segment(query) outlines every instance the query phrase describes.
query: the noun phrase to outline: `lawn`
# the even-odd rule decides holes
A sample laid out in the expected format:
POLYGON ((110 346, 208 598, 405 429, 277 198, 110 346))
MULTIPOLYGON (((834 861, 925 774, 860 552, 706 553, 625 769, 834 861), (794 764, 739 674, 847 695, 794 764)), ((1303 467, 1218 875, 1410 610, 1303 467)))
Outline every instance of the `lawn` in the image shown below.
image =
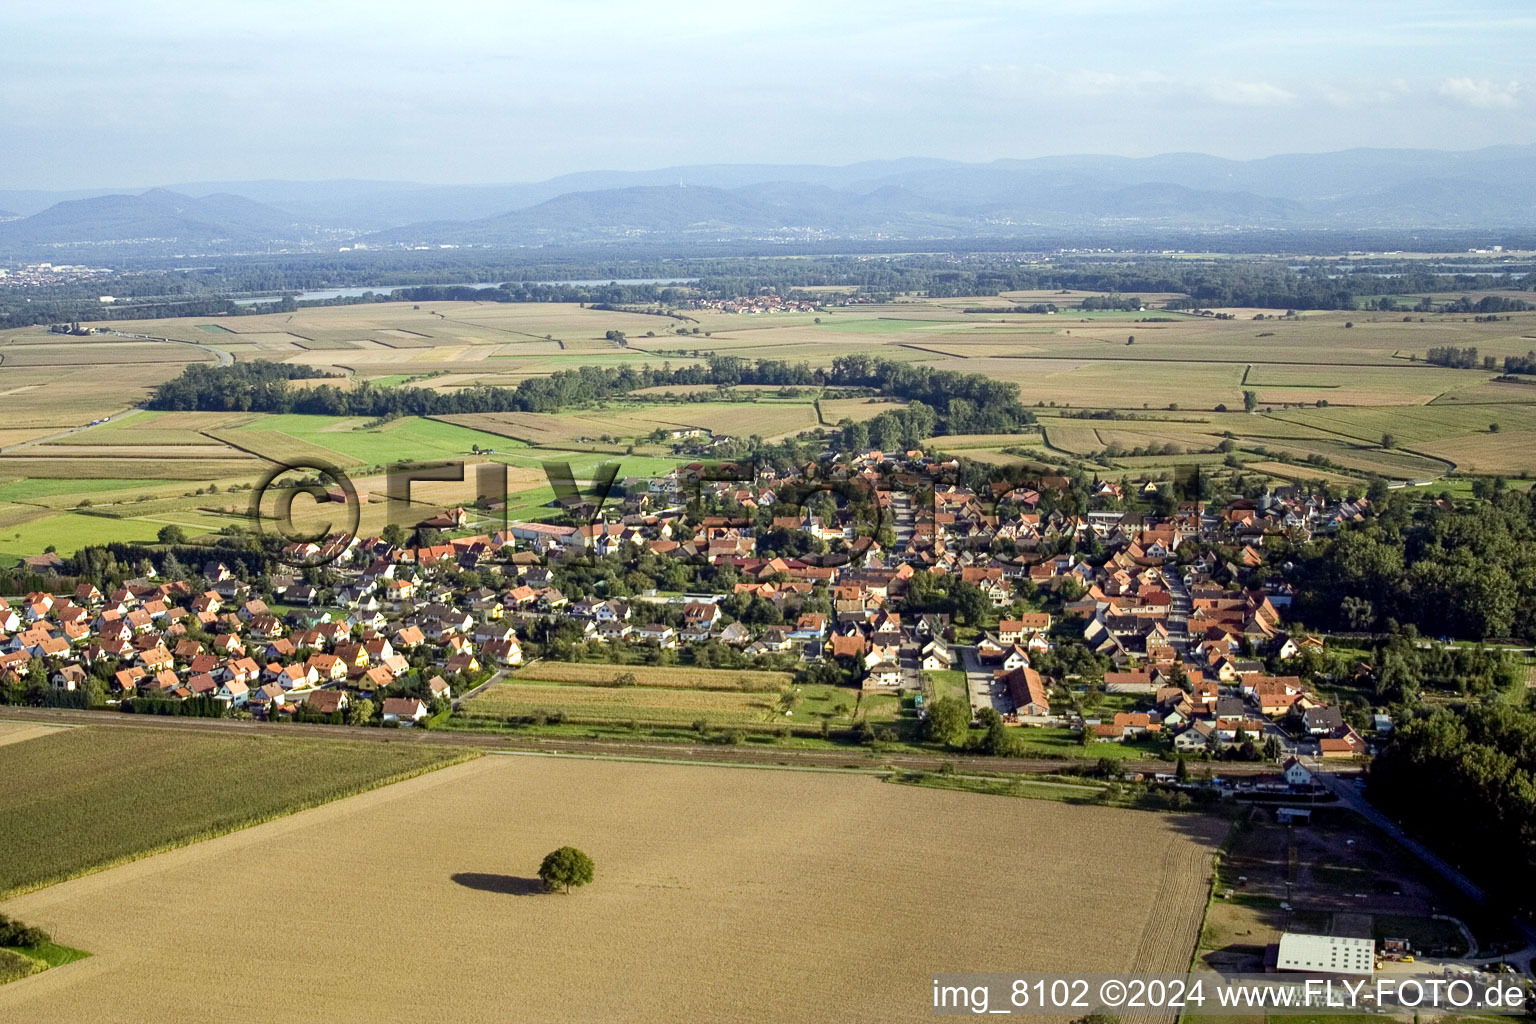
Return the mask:
POLYGON ((968 702, 969 698, 965 672, 960 670, 941 670, 922 673, 932 686, 934 700, 952 697, 968 702))
POLYGON ((391 743, 222 735, 156 729, 84 727, 0 747, 0 776, 8 782, 0 799, 0 897, 6 897, 166 849, 224 833, 463 760, 473 754, 452 748, 391 743))

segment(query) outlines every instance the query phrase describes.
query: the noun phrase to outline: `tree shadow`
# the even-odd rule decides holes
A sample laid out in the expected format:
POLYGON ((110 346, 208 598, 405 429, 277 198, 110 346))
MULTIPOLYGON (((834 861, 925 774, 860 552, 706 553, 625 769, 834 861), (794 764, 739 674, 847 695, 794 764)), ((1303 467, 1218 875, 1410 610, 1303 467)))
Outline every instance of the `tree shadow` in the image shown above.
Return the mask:
POLYGON ((462 886, 481 891, 520 896, 542 894, 546 892, 543 882, 537 878, 526 878, 507 875, 477 872, 460 872, 452 875, 450 879, 462 886))

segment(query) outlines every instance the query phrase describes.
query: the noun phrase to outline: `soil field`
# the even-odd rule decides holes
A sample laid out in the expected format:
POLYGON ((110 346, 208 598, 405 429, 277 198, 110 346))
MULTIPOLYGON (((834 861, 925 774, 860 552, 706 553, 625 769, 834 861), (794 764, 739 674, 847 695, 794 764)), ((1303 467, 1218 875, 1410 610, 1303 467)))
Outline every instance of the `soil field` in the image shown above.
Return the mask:
POLYGON ((489 757, 12 900, 2 909, 94 954, 91 958, 0 989, 0 1018, 58 1022, 124 1020, 252 1022, 631 1021, 888 1021, 930 1019, 927 976, 935 970, 1181 971, 1187 967, 1203 913, 1213 845, 1225 824, 1198 816, 1161 815, 887 785, 866 776, 514 757, 489 757), (595 859, 596 881, 570 896, 538 894, 532 877, 543 853, 569 842, 595 859), (244 971, 209 970, 206 958, 165 956, 145 971, 146 950, 267 950, 280 959, 283 984, 254 984, 244 971), (996 879, 986 899, 956 899, 957 878, 996 879), (1114 886, 1083 885, 1080 864, 1114 864, 1114 886), (248 882, 268 871, 302 882, 302 895, 248 882), (391 950, 405 958, 386 969, 359 969, 354 958, 388 956, 391 950), (1029 886, 1004 884, 1028 863, 1029 886))

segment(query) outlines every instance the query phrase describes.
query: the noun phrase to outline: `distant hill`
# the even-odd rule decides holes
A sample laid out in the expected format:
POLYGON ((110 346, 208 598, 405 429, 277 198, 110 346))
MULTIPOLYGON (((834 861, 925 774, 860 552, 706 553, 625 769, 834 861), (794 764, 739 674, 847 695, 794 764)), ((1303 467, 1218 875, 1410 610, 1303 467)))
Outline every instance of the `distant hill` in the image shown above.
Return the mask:
POLYGON ((195 198, 164 190, 151 190, 139 195, 111 195, 61 202, 33 215, 0 224, 0 246, 85 243, 127 243, 151 240, 168 240, 183 243, 214 243, 263 244, 274 240, 299 238, 300 232, 292 215, 236 195, 218 194, 195 198))
POLYGON ((0 205, 24 215, 0 225, 0 252, 63 244, 158 239, 238 250, 258 245, 361 236, 381 244, 553 244, 632 240, 1023 238, 1048 233, 1130 230, 1160 231, 1498 229, 1536 229, 1536 199, 1523 184, 1536 178, 1536 146, 1521 145, 1462 152, 1366 149, 1239 161, 1185 152, 1142 158, 1082 155, 970 164, 922 157, 844 165, 710 164, 641 171, 592 171, 521 184, 439 185, 386 181, 190 183, 136 194, 0 190, 0 205))

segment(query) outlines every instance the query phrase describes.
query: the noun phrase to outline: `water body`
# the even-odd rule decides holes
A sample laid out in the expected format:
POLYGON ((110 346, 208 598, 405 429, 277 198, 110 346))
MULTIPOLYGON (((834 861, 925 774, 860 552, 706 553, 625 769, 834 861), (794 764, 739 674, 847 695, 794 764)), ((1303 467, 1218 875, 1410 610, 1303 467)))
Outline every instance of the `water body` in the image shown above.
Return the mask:
MULTIPOLYGON (((477 283, 453 282, 380 285, 319 290, 300 291, 296 296, 297 302, 320 301, 346 297, 358 297, 369 292, 386 295, 395 289, 418 287, 462 287, 480 290, 497 288, 503 282, 477 283)), ((612 284, 627 285, 642 285, 647 284, 664 285, 692 283, 698 279, 569 279, 562 280, 531 282, 535 284, 593 286, 612 284)), ((281 298, 281 294, 268 294, 261 296, 235 299, 236 304, 247 305, 272 302, 281 298)))

